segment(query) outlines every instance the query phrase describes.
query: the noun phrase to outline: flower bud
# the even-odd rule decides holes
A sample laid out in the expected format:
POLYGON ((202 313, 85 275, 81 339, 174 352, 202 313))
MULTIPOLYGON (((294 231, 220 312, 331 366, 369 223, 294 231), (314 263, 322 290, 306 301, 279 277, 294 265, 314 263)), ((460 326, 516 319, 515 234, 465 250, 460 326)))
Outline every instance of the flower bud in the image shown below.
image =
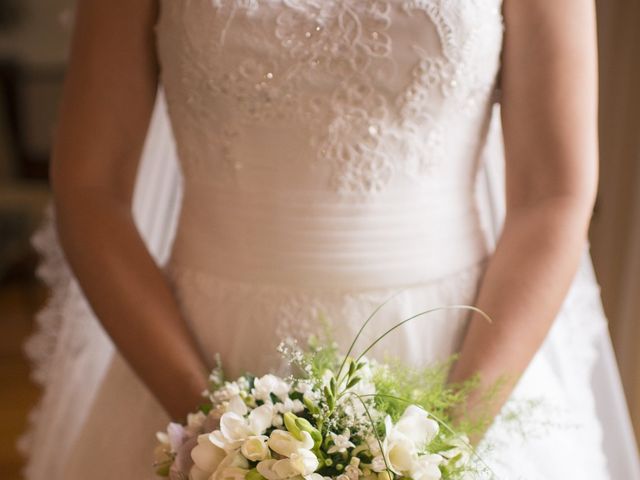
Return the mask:
POLYGON ((245 476, 245 480, 266 480, 257 470, 255 467, 247 472, 245 476))
POLYGON ((286 412, 283 416, 285 426, 288 431, 298 440, 302 441, 304 438, 301 430, 298 426, 296 421, 299 419, 296 415, 291 412, 286 412))

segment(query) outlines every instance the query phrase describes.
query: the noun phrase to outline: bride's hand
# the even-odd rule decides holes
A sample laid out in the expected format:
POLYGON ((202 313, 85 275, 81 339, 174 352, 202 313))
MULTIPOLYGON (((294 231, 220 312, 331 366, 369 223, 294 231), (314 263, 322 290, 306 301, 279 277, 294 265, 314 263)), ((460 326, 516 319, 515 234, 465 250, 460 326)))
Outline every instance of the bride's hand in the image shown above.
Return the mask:
POLYGON ((200 402, 200 393, 206 386, 205 363, 177 305, 167 281, 149 253, 135 226, 132 214, 132 198, 138 163, 154 103, 158 81, 153 29, 156 19, 157 2, 153 0, 133 2, 126 0, 81 0, 78 5, 77 22, 54 148, 51 175, 57 214, 59 236, 66 255, 93 309, 123 355, 173 418, 181 419, 200 402))

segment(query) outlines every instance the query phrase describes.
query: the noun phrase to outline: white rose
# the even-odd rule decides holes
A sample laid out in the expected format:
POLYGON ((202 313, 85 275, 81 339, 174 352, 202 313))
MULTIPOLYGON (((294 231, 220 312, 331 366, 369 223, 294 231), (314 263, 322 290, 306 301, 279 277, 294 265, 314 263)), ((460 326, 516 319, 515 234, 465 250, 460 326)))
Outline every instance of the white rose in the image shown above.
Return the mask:
POLYGON ((268 441, 268 446, 275 452, 286 457, 289 457, 300 449, 311 450, 314 445, 314 441, 309 433, 305 431, 302 431, 303 439, 302 441, 297 440, 292 434, 287 431, 281 430, 274 430, 271 435, 268 441))
POLYGON ((269 437, 262 435, 257 436, 251 436, 246 439, 241 448, 241 452, 248 460, 255 461, 262 461, 269 457, 269 449, 266 443, 269 437))
POLYGON ((225 456, 225 452, 217 446, 211 442, 208 434, 198 435, 198 443, 191 452, 191 457, 196 467, 203 472, 208 472, 209 475, 215 471, 225 456))

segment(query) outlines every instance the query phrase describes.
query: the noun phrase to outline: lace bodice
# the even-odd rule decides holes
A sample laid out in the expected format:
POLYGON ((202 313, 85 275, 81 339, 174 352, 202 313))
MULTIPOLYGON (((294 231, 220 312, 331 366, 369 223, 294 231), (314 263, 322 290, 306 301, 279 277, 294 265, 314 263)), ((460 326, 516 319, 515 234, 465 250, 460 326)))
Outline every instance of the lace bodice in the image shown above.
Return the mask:
MULTIPOLYGON (((483 144, 499 63, 503 31, 500 0, 162 0, 161 15, 157 28, 162 77, 185 179, 185 198, 178 238, 179 249, 211 258, 212 269, 229 260, 229 250, 242 250, 234 264, 251 264, 247 274, 254 278, 262 271, 296 265, 289 279, 299 283, 301 268, 307 277, 320 275, 317 268, 333 269, 347 258, 365 269, 372 256, 398 268, 398 275, 415 266, 413 258, 448 258, 446 244, 464 251, 446 269, 466 266, 484 255, 478 243, 472 195, 480 148, 483 144), (433 235, 435 224, 442 232, 433 235)), ((424 270, 433 271, 433 259, 424 262, 424 270)))
POLYGON ((210 179, 248 186, 267 177, 281 185, 295 177, 297 188, 326 189, 340 193, 372 195, 388 188, 395 179, 417 183, 430 180, 442 169, 474 156, 498 67, 502 31, 500 0, 168 0, 163 3, 159 30, 163 77, 186 170, 210 179), (261 155, 246 155, 248 148, 261 155), (294 175, 303 170, 308 175, 294 175))

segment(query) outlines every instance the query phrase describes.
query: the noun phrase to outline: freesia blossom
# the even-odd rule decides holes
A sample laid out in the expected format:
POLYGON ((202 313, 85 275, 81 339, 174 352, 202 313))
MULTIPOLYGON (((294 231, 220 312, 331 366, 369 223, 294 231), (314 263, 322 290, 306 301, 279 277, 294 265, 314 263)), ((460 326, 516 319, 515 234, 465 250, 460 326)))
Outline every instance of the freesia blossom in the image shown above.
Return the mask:
POLYGON ((211 442, 210 435, 204 434, 198 436, 197 444, 191 452, 191 457, 194 463, 192 470, 194 478, 209 478, 205 474, 210 475, 216 470, 225 457, 225 452, 220 448, 211 442))
POLYGON ((220 428, 209 435, 212 443, 228 452, 238 449, 245 441, 248 437, 263 435, 267 429, 271 426, 274 411, 271 404, 265 404, 252 410, 249 414, 247 418, 233 411, 223 414, 220 420, 220 428))
POLYGON ((257 465, 257 469, 260 474, 268 480, 282 480, 302 476, 307 477, 314 473, 320 464, 314 453, 307 449, 301 448, 294 452, 291 452, 290 457, 279 460, 272 459, 263 461, 257 465))
POLYGON ((442 456, 449 460, 455 460, 456 465, 465 465, 469 462, 472 452, 470 445, 469 439, 466 435, 462 435, 453 438, 447 443, 453 447, 448 450, 441 452, 442 456))
POLYGON ((262 461, 269 457, 269 449, 266 443, 268 437, 264 435, 260 435, 258 436, 249 436, 244 442, 241 448, 241 452, 248 460, 255 461, 262 461))
POLYGON ((439 466, 444 460, 442 456, 435 454, 425 454, 427 455, 422 455, 417 458, 411 470, 411 477, 415 480, 438 480, 443 476, 439 466))
POLYGON ((310 450, 314 447, 314 441, 309 433, 305 431, 300 432, 304 439, 300 440, 296 439, 290 432, 283 430, 274 430, 271 435, 268 441, 268 446, 275 452, 285 457, 289 457, 294 453, 301 449, 310 450))
POLYGON ((319 460, 311 450, 314 446, 314 441, 309 433, 305 431, 301 431, 302 440, 299 440, 289 432, 284 430, 274 430, 271 435, 268 441, 268 445, 271 450, 285 458, 279 460, 273 459, 264 460, 257 465, 257 469, 260 474, 268 480, 281 480, 301 476, 306 477, 314 473, 319 465, 319 460))
POLYGON ((249 465, 247 460, 238 452, 234 452, 225 456, 213 471, 207 470, 196 464, 190 473, 190 480, 243 480, 249 471, 249 465))
POLYGON ((255 379, 254 383, 254 387, 252 392, 254 397, 258 400, 268 403, 272 403, 271 393, 284 402, 288 399, 290 388, 289 384, 282 379, 271 374, 267 374, 260 378, 255 379))
POLYGON ((438 432, 439 428, 438 423, 428 417, 428 413, 421 408, 411 404, 394 426, 390 417, 386 417, 385 422, 386 436, 383 443, 383 453, 392 471, 399 474, 405 474, 411 471, 419 450, 431 442, 438 432))

